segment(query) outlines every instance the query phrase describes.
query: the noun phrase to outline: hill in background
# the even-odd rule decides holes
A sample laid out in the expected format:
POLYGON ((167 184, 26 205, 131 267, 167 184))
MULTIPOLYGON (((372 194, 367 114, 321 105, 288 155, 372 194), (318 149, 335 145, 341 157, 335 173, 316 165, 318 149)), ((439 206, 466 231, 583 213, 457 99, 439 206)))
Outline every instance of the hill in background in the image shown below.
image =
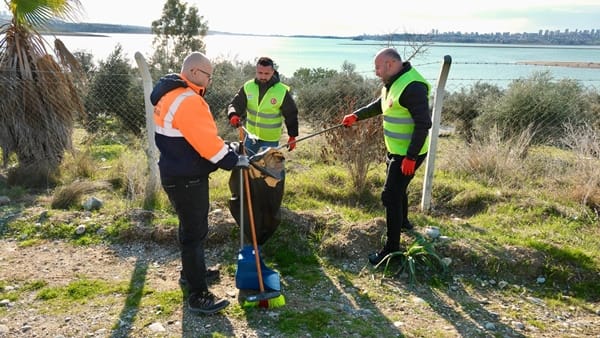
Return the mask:
MULTIPOLYGON (((570 31, 566 29, 561 31, 540 30, 534 33, 520 33, 498 32, 494 33, 462 32, 443 32, 433 31, 427 34, 397 33, 374 35, 365 34, 354 36, 322 36, 293 35, 289 37, 312 37, 336 39, 347 38, 358 40, 391 41, 409 41, 459 43, 513 44, 552 45, 600 45, 600 29, 570 31)), ((91 34, 114 33, 145 34, 151 34, 151 28, 142 26, 95 23, 71 23, 58 20, 54 20, 49 26, 47 33, 76 34, 85 33, 91 34)), ((209 30, 208 34, 235 35, 258 35, 252 34, 215 31, 209 30)), ((0 25, 10 21, 11 17, 0 14, 0 25)), ((283 36, 275 33, 268 36, 283 36)))
MULTIPOLYGON (((151 34, 151 27, 146 27, 130 25, 122 25, 98 23, 70 23, 58 20, 53 20, 49 25, 47 32, 58 33, 121 33, 144 34, 151 34)), ((2 15, 0 18, 0 25, 7 23, 11 20, 11 16, 2 15)))

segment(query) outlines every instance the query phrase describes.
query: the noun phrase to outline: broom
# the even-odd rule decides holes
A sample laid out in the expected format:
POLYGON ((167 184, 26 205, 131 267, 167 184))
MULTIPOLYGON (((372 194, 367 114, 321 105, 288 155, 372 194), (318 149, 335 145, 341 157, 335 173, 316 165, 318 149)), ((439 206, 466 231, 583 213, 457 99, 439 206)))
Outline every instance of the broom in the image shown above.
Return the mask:
MULTIPOLYGON (((248 169, 241 169, 243 172, 243 177, 246 199, 248 203, 248 210, 250 227, 251 231, 253 248, 255 253, 255 261, 257 272, 260 293, 246 297, 242 306, 246 308, 258 307, 263 308, 270 308, 281 307, 285 305, 285 298, 279 291, 265 292, 264 283, 262 276, 262 271, 257 242, 252 203, 251 199, 248 169)), ((243 131, 240 127, 240 135, 243 135, 243 131)), ((239 137, 241 138, 243 143, 243 137, 239 137)))

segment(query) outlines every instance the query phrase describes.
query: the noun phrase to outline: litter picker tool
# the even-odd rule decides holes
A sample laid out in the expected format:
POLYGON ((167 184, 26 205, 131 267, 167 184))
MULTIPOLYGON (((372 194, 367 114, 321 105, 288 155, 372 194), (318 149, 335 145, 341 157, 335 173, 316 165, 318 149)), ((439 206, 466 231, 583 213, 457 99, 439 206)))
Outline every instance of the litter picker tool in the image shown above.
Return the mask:
POLYGON ((274 149, 280 149, 288 147, 289 145, 297 143, 321 134, 335 129, 343 126, 343 124, 339 124, 333 126, 314 133, 297 139, 295 141, 291 142, 281 145, 274 149))
MULTIPOLYGON (((274 271, 268 268, 261 259, 258 244, 250 190, 248 168, 240 168, 240 190, 239 194, 240 204, 240 252, 238 256, 238 266, 236 272, 236 286, 239 289, 249 289, 256 290, 260 293, 247 296, 242 307, 254 307, 271 308, 285 305, 285 299, 280 291, 280 284, 279 275, 274 271), (244 246, 243 232, 244 234, 244 202, 247 202, 248 210, 248 218, 252 240, 252 247, 244 246), (268 285, 270 290, 266 290, 265 285, 268 285), (250 261, 252 256, 254 262, 250 261)), ((244 130, 240 127, 240 137, 242 143, 244 130)), ((242 147, 242 156, 246 156, 242 147)))

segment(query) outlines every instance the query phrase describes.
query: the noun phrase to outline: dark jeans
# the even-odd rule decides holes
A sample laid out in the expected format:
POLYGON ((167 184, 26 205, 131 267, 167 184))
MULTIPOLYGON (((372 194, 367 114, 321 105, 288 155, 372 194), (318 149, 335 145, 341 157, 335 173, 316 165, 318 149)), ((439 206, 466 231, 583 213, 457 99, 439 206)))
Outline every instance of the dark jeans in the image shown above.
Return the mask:
POLYGON ((204 252, 204 241, 207 237, 208 231, 209 191, 208 180, 208 176, 200 176, 198 177, 161 177, 162 185, 166 193, 178 216, 179 221, 178 236, 180 247, 183 272, 188 284, 190 293, 195 292, 200 292, 208 290, 206 279, 206 266, 204 252))
MULTIPOLYGON (((408 221, 408 201, 407 188, 414 175, 406 176, 401 172, 401 164, 404 156, 388 154, 386 161, 387 166, 386 179, 381 197, 383 205, 386 209, 387 238, 386 247, 389 251, 395 251, 399 250, 401 227, 403 223, 408 221)), ((426 153, 418 157, 416 163, 415 170, 420 167, 426 157, 426 153)))
POLYGON ((279 142, 277 141, 252 140, 250 138, 246 138, 244 144, 246 151, 246 155, 251 156, 257 154, 261 149, 259 148, 263 147, 268 148, 268 147, 275 148, 279 146, 279 142))

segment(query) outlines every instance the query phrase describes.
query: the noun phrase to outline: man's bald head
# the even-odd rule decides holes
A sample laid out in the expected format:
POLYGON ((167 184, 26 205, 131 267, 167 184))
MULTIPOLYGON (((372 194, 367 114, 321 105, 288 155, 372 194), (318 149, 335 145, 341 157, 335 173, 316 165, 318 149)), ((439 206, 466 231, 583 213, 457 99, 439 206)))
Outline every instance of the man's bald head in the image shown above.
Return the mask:
POLYGON ((384 48, 379 51, 374 58, 375 70, 376 75, 386 84, 390 82, 392 77, 399 72, 402 68, 402 59, 400 55, 395 48, 384 48))
POLYGON ((375 58, 389 59, 396 60, 402 63, 402 59, 400 55, 396 49, 389 47, 390 48, 386 48, 382 49, 377 53, 375 58))
POLYGON ((192 52, 185 58, 182 67, 181 74, 185 76, 189 81, 199 86, 207 87, 210 82, 212 75, 212 65, 210 61, 203 53, 197 52, 192 52))

